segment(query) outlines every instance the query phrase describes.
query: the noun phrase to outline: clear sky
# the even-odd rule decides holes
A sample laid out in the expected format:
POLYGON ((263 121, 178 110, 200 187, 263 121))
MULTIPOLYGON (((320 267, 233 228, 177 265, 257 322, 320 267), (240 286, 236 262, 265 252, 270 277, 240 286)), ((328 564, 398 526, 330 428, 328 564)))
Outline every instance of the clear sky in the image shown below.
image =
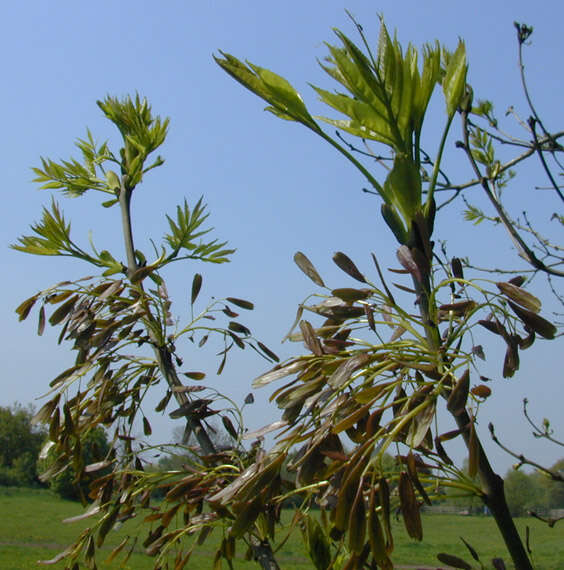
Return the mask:
MULTIPOLYGON (((466 42, 470 66, 469 79, 477 96, 495 101, 500 117, 509 105, 528 116, 518 79, 514 20, 534 26, 533 45, 527 49, 527 70, 536 104, 552 129, 562 128, 562 112, 564 36, 560 33, 564 11, 561 2, 458 2, 360 1, 260 2, 103 1, 94 2, 14 2, 4 5, 0 37, 4 82, 0 97, 3 119, 0 148, 3 159, 3 220, 1 238, 2 382, 0 405, 32 402, 46 390, 49 381, 72 361, 67 350, 55 346, 54 334, 35 338, 35 322, 18 323, 13 309, 25 298, 57 281, 89 274, 89 268, 65 259, 35 258, 7 249, 40 214, 51 197, 32 183, 31 167, 39 164, 40 157, 67 158, 74 153, 73 142, 90 128, 97 140, 117 140, 110 124, 105 122, 94 102, 108 94, 121 96, 138 92, 149 99, 155 113, 172 118, 169 137, 161 152, 167 162, 137 191, 134 214, 139 247, 148 249, 150 237, 158 241, 165 228, 165 216, 186 198, 192 204, 204 194, 218 238, 227 240, 238 250, 231 264, 217 267, 172 266, 169 286, 178 311, 185 311, 193 272, 204 273, 203 296, 240 296, 254 301, 258 310, 245 320, 257 335, 284 357, 301 348, 279 343, 293 320, 297 304, 316 288, 291 261, 296 250, 305 251, 331 287, 355 285, 330 262, 333 251, 346 251, 364 271, 371 270, 370 252, 375 252, 385 266, 394 265, 395 244, 380 218, 378 200, 361 192, 364 181, 341 157, 304 129, 262 112, 263 104, 225 74, 211 59, 221 49, 287 76, 319 113, 309 82, 332 88, 315 62, 326 54, 323 41, 334 42, 333 27, 355 36, 344 9, 352 12, 375 43, 380 13, 391 31, 397 29, 399 40, 417 45, 436 39, 453 49, 461 36, 466 42)), ((494 396, 482 409, 481 430, 493 419, 500 434, 520 450, 549 463, 561 457, 561 451, 533 440, 520 414, 522 397, 531 399, 531 411, 539 416, 549 415, 563 436, 561 339, 523 354, 521 373, 511 380, 500 379, 500 363, 494 362, 489 374, 496 377, 494 396)), ((451 255, 468 256, 479 266, 516 258, 506 236, 464 223, 458 206, 454 206, 440 225, 440 237, 447 240, 451 255)), ((98 248, 121 248, 117 212, 100 209, 95 199, 60 200, 78 241, 85 243, 90 229, 98 248)), ((237 356, 215 385, 241 403, 253 379, 269 366, 249 350, 237 356)), ((538 170, 528 171, 513 185, 515 213, 527 207, 545 224, 544 198, 531 188, 541 182, 538 170)), ((267 387, 248 410, 249 426, 256 427, 274 420, 278 411, 266 405, 267 387)), ((193 369, 215 370, 214 355, 187 350, 186 357, 193 369)), ((470 175, 468 168, 452 150, 453 171, 461 182, 470 175)), ((503 472, 512 461, 494 449, 496 466, 503 472)), ((172 427, 163 419, 157 421, 157 433, 166 439, 172 427)), ((427 136, 433 142, 433 120, 429 118, 427 136)))

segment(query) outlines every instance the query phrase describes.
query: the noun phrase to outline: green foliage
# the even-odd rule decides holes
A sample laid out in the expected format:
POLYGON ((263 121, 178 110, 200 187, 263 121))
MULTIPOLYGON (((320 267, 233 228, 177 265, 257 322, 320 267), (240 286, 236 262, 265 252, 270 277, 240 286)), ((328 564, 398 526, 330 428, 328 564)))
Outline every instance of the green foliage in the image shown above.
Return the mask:
POLYGON ((68 196, 77 197, 89 190, 94 190, 106 193, 112 193, 112 189, 108 188, 106 182, 98 176, 99 170, 104 174, 103 163, 114 159, 109 151, 106 142, 97 148, 91 133, 88 129, 87 134, 87 140, 78 139, 76 146, 80 149, 82 156, 82 163, 72 158, 70 160, 57 163, 52 160, 41 158, 42 168, 33 168, 37 176, 33 181, 42 184, 41 189, 60 189, 68 196))
POLYGON ((191 211, 185 199, 183 207, 178 206, 176 221, 167 216, 171 232, 163 237, 172 249, 169 259, 196 259, 216 263, 228 262, 228 257, 236 250, 230 249, 223 249, 227 243, 214 240, 208 243, 196 242, 196 239, 212 231, 212 229, 199 229, 209 215, 205 211, 205 207, 202 203, 201 197, 191 211), (180 258, 176 258, 182 249, 187 250, 187 254, 180 258))
POLYGON ((307 110, 300 95, 286 80, 273 72, 252 64, 246 65, 231 55, 222 52, 223 59, 215 58, 217 62, 231 75, 238 81, 268 102, 270 106, 265 109, 284 119, 298 121, 314 130, 319 130, 317 124, 307 110))
POLYGON ((440 49, 438 45, 426 45, 422 51, 422 71, 418 70, 418 53, 412 45, 408 45, 405 55, 397 39, 392 41, 382 20, 379 37, 377 53, 374 59, 368 47, 366 56, 345 34, 337 30, 336 34, 343 47, 328 45, 330 55, 327 59, 328 65, 322 64, 323 69, 344 87, 350 95, 334 94, 320 88, 314 87, 322 101, 350 118, 345 121, 323 118, 324 121, 356 136, 381 142, 392 147, 397 155, 406 155, 413 158, 412 150, 413 140, 419 138, 426 109, 435 86, 440 81, 440 49))
MULTIPOLYGON (((537 492, 542 495, 542 507, 545 509, 564 509, 564 482, 561 480, 555 480, 548 476, 547 473, 537 471, 530 476, 534 485, 542 490, 537 492)), ((564 459, 560 459, 550 467, 550 472, 564 477, 564 459)))
POLYGON ((44 429, 35 427, 32 423, 33 411, 32 406, 24 407, 16 403, 13 407, 0 407, 0 485, 9 486, 30 486, 39 484, 35 465, 45 434, 44 429))
MULTIPOLYGON (((124 145, 120 150, 120 158, 119 162, 112 154, 112 161, 121 167, 121 175, 127 177, 121 181, 125 189, 132 189, 142 181, 143 175, 152 169, 163 164, 164 161, 159 155, 151 165, 145 167, 145 162, 151 153, 161 146, 166 137, 169 123, 169 118, 163 120, 159 117, 153 117, 151 108, 146 99, 141 99, 137 93, 135 99, 127 98, 123 100, 108 96, 102 101, 98 101, 98 105, 110 121, 116 125, 123 137, 124 145)), ((110 179, 110 185, 114 185, 110 179)))
POLYGON ((510 470, 506 475, 504 481, 505 494, 506 494, 508 505, 513 516, 526 516, 530 510, 537 510, 543 507, 543 490, 535 477, 517 470, 510 470))
POLYGON ((464 94, 467 89, 466 79, 467 69, 465 47, 463 42, 459 41, 457 48, 454 53, 444 53, 446 61, 444 77, 442 81, 443 90, 445 97, 447 112, 447 117, 453 117, 459 106, 463 101, 464 94))
POLYGON ((493 164, 495 158, 494 151, 493 142, 490 136, 486 133, 480 130, 476 130, 471 133, 470 139, 473 145, 472 153, 476 161, 486 166, 489 166, 493 164))
POLYGON ((383 212, 385 220, 400 243, 406 244, 413 240, 412 225, 418 215, 424 214, 428 224, 432 226, 431 212, 439 165, 448 128, 464 95, 467 67, 464 45, 461 41, 453 54, 436 44, 426 44, 419 54, 410 44, 404 54, 399 41, 391 39, 382 20, 376 58, 372 54, 361 28, 357 26, 366 49, 366 54, 339 30, 335 32, 342 46, 327 45, 330 54, 320 66, 346 91, 333 92, 313 86, 321 101, 347 117, 346 119, 319 118, 324 122, 344 132, 366 140, 376 141, 390 147, 394 161, 394 166, 383 185, 336 139, 324 132, 311 116, 297 91, 282 77, 250 63, 246 65, 233 56, 222 52, 222 57, 215 60, 223 69, 246 87, 271 105, 266 108, 285 119, 299 122, 323 138, 338 150, 358 168, 381 197, 387 210, 383 212), (426 207, 422 209, 422 189, 419 169, 422 161, 420 139, 425 113, 434 88, 438 83, 442 83, 447 109, 447 124, 442 142, 438 150, 433 176, 428 185, 426 207), (423 61, 421 71, 418 66, 419 56, 423 61))
POLYGON ((474 206, 469 204, 467 209, 464 213, 464 217, 466 221, 470 221, 477 225, 484 221, 487 218, 483 212, 478 208, 474 206))
POLYGON ((19 239, 21 245, 13 245, 14 249, 38 255, 69 255, 78 250, 74 245, 70 237, 70 225, 65 221, 64 217, 59 208, 58 204, 53 200, 51 206, 51 210, 44 208, 41 222, 32 225, 32 231, 38 236, 25 236, 19 239))
MULTIPOLYGON (((128 209, 132 192, 148 171, 165 163, 160 155, 150 166, 145 166, 146 159, 165 141, 169 120, 153 117, 151 109, 146 100, 137 95, 135 99, 127 98, 122 101, 111 96, 98 103, 99 107, 118 128, 123 138, 124 145, 116 156, 105 142, 98 148, 89 129, 87 140, 78 139, 76 146, 81 150, 82 162, 74 159, 58 163, 42 158, 42 168, 34 169, 42 189, 59 189, 67 196, 78 197, 90 189, 112 195, 113 199, 103 202, 101 206, 108 207, 118 204, 120 194, 128 209), (119 167, 121 177, 112 170, 107 169, 108 164, 119 167)), ((129 263, 120 262, 107 250, 98 252, 91 241, 92 254, 86 252, 71 239, 71 223, 67 222, 57 202, 53 198, 50 209, 44 207, 41 221, 31 225, 32 234, 20 237, 17 244, 11 246, 16 250, 37 255, 69 256, 81 259, 97 267, 106 269, 103 275, 108 276, 125 271, 129 263)), ((212 228, 201 228, 208 216, 201 197, 191 212, 187 201, 177 208, 177 220, 167 216, 171 233, 164 236, 164 240, 171 248, 171 252, 151 264, 163 266, 167 263, 180 259, 191 259, 217 263, 226 262, 234 250, 226 248, 227 243, 214 239, 207 242, 197 239, 211 232, 212 228), (179 256, 184 249, 186 255, 179 256)))

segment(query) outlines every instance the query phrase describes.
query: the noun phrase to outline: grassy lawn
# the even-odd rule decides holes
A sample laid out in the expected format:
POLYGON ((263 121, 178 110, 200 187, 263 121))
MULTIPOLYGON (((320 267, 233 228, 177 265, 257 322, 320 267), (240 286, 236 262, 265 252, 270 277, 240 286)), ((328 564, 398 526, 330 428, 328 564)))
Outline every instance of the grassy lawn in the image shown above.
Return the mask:
MULTIPOLYGON (((60 520, 82 513, 82 507, 78 504, 56 498, 47 491, 21 490, 0 487, 0 570, 13 570, 38 568, 37 561, 52 558, 72 542, 79 532, 88 525, 88 521, 71 524, 62 524, 60 520)), ((459 538, 464 537, 478 552, 483 562, 487 563, 495 556, 502 556, 508 561, 493 520, 488 517, 469 517, 450 515, 427 515, 424 520, 424 540, 420 544, 407 538, 401 523, 396 524, 394 562, 398 565, 424 565, 440 567, 435 555, 442 551, 461 556, 470 562, 471 558, 459 538)), ((530 526, 531 542, 536 567, 540 570, 556 570, 564 568, 564 524, 551 529, 536 520, 521 519, 516 522, 523 534, 526 526, 530 526)), ((304 553, 299 534, 297 532, 283 547, 277 557, 283 569, 310 569, 311 565, 304 553)), ((131 521, 118 531, 109 535, 101 555, 97 556, 98 568, 121 569, 120 556, 113 564, 105 564, 104 560, 113 546, 117 545, 125 536, 136 534, 138 523, 131 521)), ((207 543, 190 559, 189 568, 211 568, 214 554, 212 536, 207 543)), ((132 570, 151 569, 153 560, 145 555, 140 545, 124 568, 132 570)), ((253 563, 248 563, 241 559, 236 562, 235 568, 259 568, 253 563)), ((53 568, 64 567, 61 562, 53 568)))

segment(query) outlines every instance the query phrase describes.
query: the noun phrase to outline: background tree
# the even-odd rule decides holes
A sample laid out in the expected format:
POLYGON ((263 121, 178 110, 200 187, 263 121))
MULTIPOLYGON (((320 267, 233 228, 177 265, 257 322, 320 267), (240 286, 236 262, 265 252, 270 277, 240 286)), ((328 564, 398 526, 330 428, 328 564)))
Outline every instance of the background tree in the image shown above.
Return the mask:
MULTIPOLYGON (((514 468, 508 471, 505 476, 505 487, 508 503, 511 511, 514 516, 532 515, 547 522, 552 526, 562 517, 559 516, 555 518, 551 516, 551 510, 564 509, 564 486, 561 481, 555 480, 544 471, 538 469, 529 473, 519 470, 520 465, 516 464, 514 468)), ((549 468, 551 473, 561 473, 564 465, 564 460, 561 459, 549 468)))
MULTIPOLYGON (((564 484, 560 481, 554 481, 552 478, 548 477, 543 473, 539 473, 539 476, 542 477, 543 486, 545 489, 547 507, 551 509, 564 509, 564 484)), ((550 467, 550 471, 559 474, 564 477, 564 458, 558 461, 550 467)))
MULTIPOLYGON (((168 471, 178 469, 185 469, 186 465, 194 461, 195 455, 197 455, 198 445, 193 434, 190 435, 188 441, 184 441, 185 435, 185 430, 180 426, 174 427, 170 444, 163 448, 163 452, 156 463, 155 468, 168 471)), ((216 449, 223 450, 231 448, 233 444, 232 438, 226 433, 224 428, 211 420, 208 424, 208 432, 216 449)))
POLYGON ((529 511, 538 509, 543 507, 543 489, 533 475, 529 475, 521 471, 514 470, 510 470, 506 475, 504 479, 504 487, 508 503, 512 516, 525 516, 529 511))
POLYGON ((38 455, 45 437, 45 430, 32 424, 32 419, 34 411, 32 406, 24 407, 16 403, 11 407, 0 407, 0 485, 25 486, 38 484, 36 465, 38 455))

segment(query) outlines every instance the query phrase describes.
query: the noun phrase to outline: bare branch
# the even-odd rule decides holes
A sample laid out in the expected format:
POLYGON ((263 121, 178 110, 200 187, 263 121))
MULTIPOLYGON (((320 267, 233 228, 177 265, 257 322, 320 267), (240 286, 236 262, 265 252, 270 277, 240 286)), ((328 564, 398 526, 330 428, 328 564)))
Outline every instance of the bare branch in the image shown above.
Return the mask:
POLYGON ((549 476, 553 481, 564 482, 564 478, 561 474, 543 466, 536 462, 527 458, 522 454, 516 453, 502 443, 495 434, 495 430, 493 424, 489 423, 488 427, 493 441, 502 449, 511 456, 518 460, 519 464, 513 468, 517 469, 524 465, 528 465, 533 467, 549 476))

